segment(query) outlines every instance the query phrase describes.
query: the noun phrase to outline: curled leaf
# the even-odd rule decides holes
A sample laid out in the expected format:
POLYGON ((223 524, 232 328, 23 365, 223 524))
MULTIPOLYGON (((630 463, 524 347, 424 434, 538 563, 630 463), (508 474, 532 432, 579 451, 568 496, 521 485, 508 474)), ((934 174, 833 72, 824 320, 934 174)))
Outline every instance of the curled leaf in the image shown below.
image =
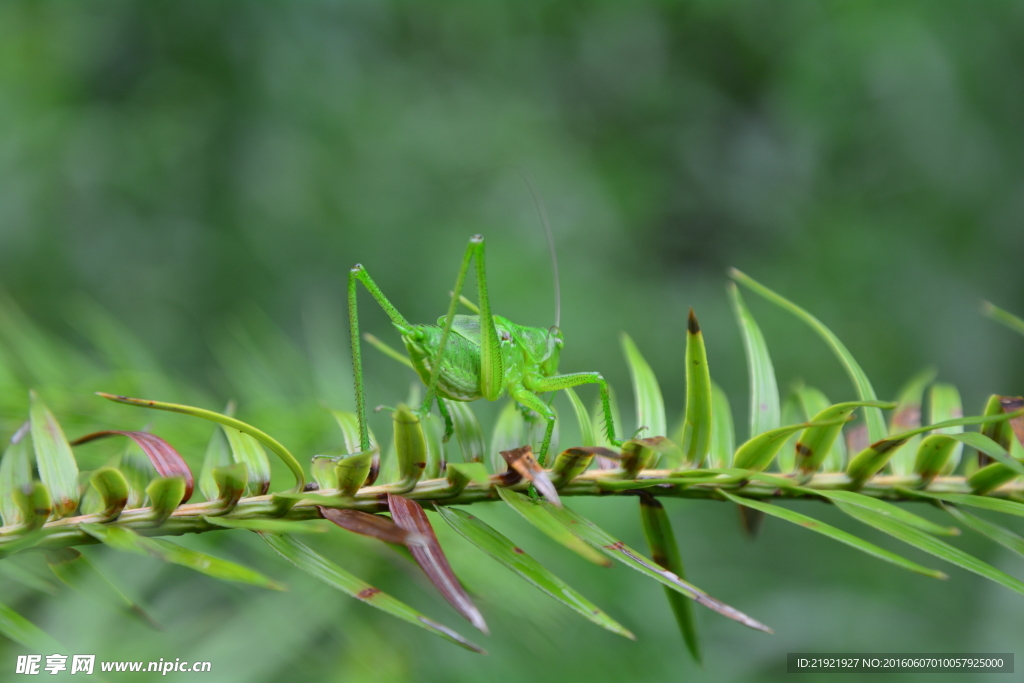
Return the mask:
POLYGON ((542 495, 556 505, 560 507, 561 503, 557 490, 544 470, 540 466, 537 462, 530 446, 526 445, 509 451, 504 451, 500 453, 510 467, 524 478, 532 483, 542 495))
POLYGON ((423 509, 415 502, 397 495, 388 493, 389 508, 395 523, 404 530, 418 537, 419 543, 409 543, 408 548, 429 579, 450 604, 477 628, 485 633, 489 632, 484 619, 459 582, 439 544, 423 509))
POLYGON ((32 439, 40 479, 49 491, 54 516, 58 518, 70 515, 77 509, 79 500, 78 477, 78 467, 63 431, 51 412, 33 391, 30 395, 30 415, 32 439))
POLYGON ((185 494, 181 502, 187 502, 191 497, 193 490, 194 482, 192 472, 179 453, 163 439, 147 432, 135 431, 106 430, 85 435, 72 442, 72 446, 80 445, 96 440, 115 435, 124 436, 133 440, 143 451, 161 477, 181 477, 185 484, 185 494))

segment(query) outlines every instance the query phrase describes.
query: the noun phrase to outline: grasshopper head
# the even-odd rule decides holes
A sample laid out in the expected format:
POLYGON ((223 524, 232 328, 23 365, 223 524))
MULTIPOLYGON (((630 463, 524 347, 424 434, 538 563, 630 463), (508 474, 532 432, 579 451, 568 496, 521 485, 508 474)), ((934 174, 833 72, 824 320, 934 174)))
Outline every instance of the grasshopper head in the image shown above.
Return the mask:
POLYGON ((541 361, 542 370, 545 376, 552 376, 557 374, 560 356, 560 352, 564 344, 563 336, 560 330, 557 326, 553 326, 548 330, 547 339, 547 352, 545 356, 541 361))

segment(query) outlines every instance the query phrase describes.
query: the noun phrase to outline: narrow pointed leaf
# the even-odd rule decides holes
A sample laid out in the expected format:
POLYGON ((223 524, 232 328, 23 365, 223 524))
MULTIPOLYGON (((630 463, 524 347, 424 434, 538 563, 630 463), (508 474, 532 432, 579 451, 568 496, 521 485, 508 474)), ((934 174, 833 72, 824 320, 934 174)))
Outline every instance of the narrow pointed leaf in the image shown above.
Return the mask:
POLYGON ((821 423, 833 421, 832 424, 807 428, 800 436, 795 446, 797 468, 806 473, 816 472, 821 466, 840 435, 843 426, 857 408, 866 406, 887 409, 897 406, 892 402, 869 401, 856 401, 837 404, 826 408, 813 416, 810 421, 821 423))
POLYGON ((765 502, 733 495, 720 489, 721 494, 732 502, 761 511, 772 516, 785 520, 821 534, 868 554, 914 572, 935 578, 943 579, 948 578, 943 572, 922 566, 842 530, 810 517, 786 508, 765 502))
MULTIPOLYGON (((663 506, 653 495, 642 495, 640 499, 641 516, 646 538, 651 549, 652 559, 663 568, 675 574, 682 580, 686 579, 684 567, 675 539, 668 516, 663 506)), ((701 645, 692 602, 681 595, 676 591, 665 586, 664 591, 691 656, 698 664, 702 662, 701 645)))
POLYGON ((747 308, 738 289, 735 284, 730 283, 727 289, 743 338, 750 380, 750 439, 780 426, 781 407, 777 383, 772 362, 762 332, 747 308))
MULTIPOLYGON (((938 535, 954 536, 960 534, 960 530, 955 527, 944 527, 891 503, 855 492, 847 491, 813 490, 814 494, 835 502, 840 502, 865 508, 890 518, 897 522, 911 526, 928 533, 938 535)), ((811 489, 801 488, 803 492, 811 493, 811 489)))
MULTIPOLYGON (((857 390, 859 399, 865 401, 876 401, 877 396, 867 376, 846 347, 823 323, 810 313, 754 280, 736 269, 732 269, 729 274, 737 281, 763 297, 788 311, 809 325, 829 346, 843 365, 857 390)), ((881 411, 876 408, 865 407, 864 412, 870 442, 879 441, 886 436, 886 428, 881 411)))
POLYGON ((291 453, 280 443, 264 432, 250 425, 235 418, 212 411, 196 407, 109 394, 97 391, 97 395, 112 401, 142 407, 180 413, 209 420, 250 436, 265 445, 283 461, 296 479, 296 490, 301 490, 305 483, 305 475, 301 466, 291 453))
POLYGON ((500 453, 511 469, 517 472, 525 479, 531 482, 542 495, 558 507, 562 505, 556 489, 547 474, 536 461, 531 447, 527 445, 510 451, 504 451, 500 453))
POLYGON ((847 418, 837 418, 829 420, 816 422, 809 422, 777 428, 753 437, 737 449, 732 463, 737 468, 761 471, 768 467, 789 436, 798 431, 814 427, 823 427, 846 424, 847 418))
POLYGON ((735 446, 734 425, 730 405, 726 393, 716 384, 712 382, 712 416, 713 422, 710 449, 709 465, 714 468, 726 467, 731 466, 735 446))
POLYGON ((590 562, 605 567, 611 567, 614 563, 604 554, 596 550, 568 529, 535 500, 517 492, 503 488, 496 488, 497 493, 506 503, 532 525, 557 543, 571 550, 590 562))
POLYGON ((179 453, 163 439, 147 432, 134 431, 106 430, 88 434, 75 440, 71 445, 75 446, 111 436, 124 436, 130 438, 139 446, 149 459, 156 471, 163 477, 181 477, 185 483, 185 495, 182 502, 186 502, 191 498, 194 484, 192 472, 179 453))
POLYGON ((476 416, 466 402, 441 399, 444 403, 451 415, 456 439, 459 444, 465 462, 483 462, 487 446, 482 428, 476 416))
POLYGON ((986 301, 983 304, 983 313, 990 318, 1023 335, 1024 335, 1024 320, 1013 314, 1000 308, 986 301))
POLYGON ((59 589, 56 583, 43 578, 36 573, 12 561, 0 562, 0 575, 34 590, 50 595, 54 595, 58 594, 59 589))
POLYGON ((0 461, 0 516, 2 516, 4 525, 13 526, 24 522, 20 509, 14 499, 14 492, 32 484, 32 445, 29 433, 30 423, 26 422, 12 437, 0 461))
MULTIPOLYGON (((890 420, 889 435, 898 434, 921 426, 922 410, 925 389, 935 379, 937 372, 932 368, 927 368, 910 379, 900 392, 897 401, 897 405, 890 420)), ((905 476, 911 474, 918 446, 923 436, 918 435, 913 437, 896 449, 890 460, 890 466, 895 474, 905 476)))
MULTIPOLYGON (((706 460, 711 448, 712 434, 714 429, 712 385, 703 334, 692 308, 689 310, 687 344, 685 353, 686 371, 686 398, 681 446, 683 459, 695 467, 700 467, 706 460)), ((674 469, 679 467, 682 463, 663 457, 658 467, 674 469)))
MULTIPOLYGON (((929 424, 935 424, 963 417, 962 402, 959 392, 953 384, 937 383, 930 387, 928 400, 929 408, 929 424)), ((963 445, 957 445, 939 474, 944 475, 949 475, 955 470, 962 457, 963 445)), ((953 426, 935 430, 935 433, 944 434, 956 434, 963 433, 963 426, 953 426)))
POLYGON ((161 629, 160 625, 139 605, 128 597, 82 553, 72 548, 63 548, 46 552, 46 563, 60 581, 82 595, 101 604, 112 604, 124 609, 153 628, 161 629))
POLYGON ((661 391, 654 373, 631 338, 627 334, 621 333, 620 340, 631 376, 637 412, 637 429, 647 427, 642 436, 664 436, 667 432, 664 403, 661 391))
POLYGON ((1020 555, 1024 556, 1024 538, 1014 532, 951 505, 940 504, 943 509, 967 527, 1015 552, 1020 555))
POLYGON ((513 400, 508 400, 501 411, 492 433, 490 448, 488 452, 487 465, 495 472, 502 472, 505 468, 505 462, 500 455, 501 451, 515 449, 527 443, 527 425, 518 404, 513 400))
POLYGON ((710 609, 751 628, 771 633, 771 629, 753 618, 718 600, 669 571, 661 568, 657 564, 613 537, 568 507, 558 508, 545 501, 539 501, 552 515, 578 536, 611 557, 671 588, 710 609))
POLYGON ((78 468, 69 444, 60 426, 50 411, 34 392, 30 392, 30 416, 32 440, 40 479, 49 491, 53 507, 53 515, 58 518, 73 514, 78 506, 79 494, 77 478, 78 468))
POLYGON ((487 654, 483 649, 464 638, 454 631, 428 618, 418 611, 354 576, 300 542, 286 535, 261 534, 262 538, 283 558, 298 568, 338 590, 399 619, 424 629, 464 648, 482 654, 487 654))
POLYGON ((969 494, 951 493, 939 493, 908 489, 897 489, 900 493, 911 496, 922 497, 958 505, 974 507, 1024 517, 1024 504, 1018 502, 997 498, 969 494))
POLYGON ((203 516, 204 520, 212 525, 232 529, 242 529, 273 534, 292 533, 323 533, 329 531, 330 525, 322 520, 292 520, 270 519, 237 519, 220 516, 203 516))
POLYGON ((127 528, 119 527, 108 527, 92 523, 85 523, 78 525, 82 530, 107 545, 120 551, 149 556, 173 564, 177 564, 216 578, 250 584, 276 590, 284 590, 283 586, 246 567, 171 543, 162 539, 144 537, 127 528))
POLYGON ((993 581, 1018 593, 1024 594, 1024 583, 969 554, 919 530, 896 521, 886 516, 865 508, 837 501, 837 506, 860 521, 926 552, 993 581))
POLYGON ((455 531, 503 565, 558 601, 605 629, 634 640, 634 635, 544 567, 510 540, 476 517, 461 510, 434 505, 437 512, 455 531))
POLYGON ((446 600, 473 625, 484 633, 489 633, 488 628, 482 616, 461 585, 451 568, 438 542, 424 510, 414 501, 389 493, 388 498, 389 508, 395 523, 409 533, 418 536, 418 542, 408 544, 408 548, 426 575, 446 600))
POLYGON ((423 477, 427 479, 439 478, 443 475, 448 459, 448 446, 443 440, 443 426, 435 414, 426 415, 424 427, 427 445, 427 463, 423 477))
MULTIPOLYGON (((809 415, 805 412, 797 392, 793 391, 783 400, 781 408, 781 418, 782 424, 794 424, 807 421, 815 412, 809 415)), ((777 455, 776 463, 779 471, 785 473, 792 473, 796 467, 797 457, 795 448, 799 438, 800 433, 793 433, 787 440, 777 455)))
MULTIPOLYGON (((996 422, 983 425, 980 431, 985 436, 996 442, 1004 449, 1009 450, 1012 437, 1012 430, 1009 424, 1005 422, 996 422)), ((987 402, 984 414, 986 416, 995 416, 1012 410, 1004 410, 1002 396, 992 395, 987 402)), ((984 467, 992 461, 984 454, 978 453, 978 468, 984 467)))
POLYGON ((570 401, 580 430, 580 445, 584 447, 591 447, 598 446, 598 438, 594 428, 592 420, 583 403, 572 388, 566 388, 563 391, 570 401))
POLYGON ((0 603, 0 634, 18 643, 28 650, 38 653, 45 653, 68 652, 68 650, 47 634, 6 605, 0 603))

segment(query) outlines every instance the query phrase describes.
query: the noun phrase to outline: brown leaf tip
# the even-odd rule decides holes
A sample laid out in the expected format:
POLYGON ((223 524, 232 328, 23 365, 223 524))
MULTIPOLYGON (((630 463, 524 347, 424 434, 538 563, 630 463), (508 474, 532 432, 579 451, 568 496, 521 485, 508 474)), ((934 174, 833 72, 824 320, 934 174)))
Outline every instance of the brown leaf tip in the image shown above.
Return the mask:
POLYGON ((688 332, 691 334, 696 334, 700 333, 700 327, 692 307, 689 309, 688 324, 688 332))

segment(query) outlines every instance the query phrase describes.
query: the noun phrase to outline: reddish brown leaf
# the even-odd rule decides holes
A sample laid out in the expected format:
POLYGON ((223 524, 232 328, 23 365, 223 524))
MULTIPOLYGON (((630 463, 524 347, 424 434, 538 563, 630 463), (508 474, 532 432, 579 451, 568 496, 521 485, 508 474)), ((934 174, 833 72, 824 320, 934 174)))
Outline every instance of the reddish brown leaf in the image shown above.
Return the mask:
MULTIPOLYGON (((1019 410, 1024 407, 1024 398, 1020 397, 1012 397, 1000 396, 999 399, 1004 413, 1011 413, 1019 410)), ((1009 420, 1010 425, 1019 442, 1024 446, 1024 416, 1009 420)))
POLYGON ((477 628, 483 632, 489 634, 488 628, 482 616, 459 582, 441 548, 424 510, 414 501, 389 493, 388 497, 389 507, 395 523, 411 535, 407 540, 408 548, 429 579, 450 604, 477 628), (415 536, 417 542, 411 542, 415 536))
POLYGON ((173 447, 161 438, 147 432, 135 431, 108 430, 91 433, 71 442, 72 447, 95 440, 115 435, 125 436, 132 439, 145 453, 159 474, 163 477, 182 477, 185 482, 185 494, 181 503, 187 502, 192 495, 194 484, 193 476, 190 469, 181 456, 173 447))
POLYGON ((387 543, 406 545, 410 534, 390 519, 376 515, 356 510, 339 509, 317 506, 322 517, 347 530, 359 534, 372 537, 387 543))
POLYGON ((527 445, 517 448, 499 452, 510 466, 524 478, 533 483, 537 490, 547 499, 558 507, 562 505, 558 494, 546 471, 542 469, 533 454, 531 447, 527 445))

